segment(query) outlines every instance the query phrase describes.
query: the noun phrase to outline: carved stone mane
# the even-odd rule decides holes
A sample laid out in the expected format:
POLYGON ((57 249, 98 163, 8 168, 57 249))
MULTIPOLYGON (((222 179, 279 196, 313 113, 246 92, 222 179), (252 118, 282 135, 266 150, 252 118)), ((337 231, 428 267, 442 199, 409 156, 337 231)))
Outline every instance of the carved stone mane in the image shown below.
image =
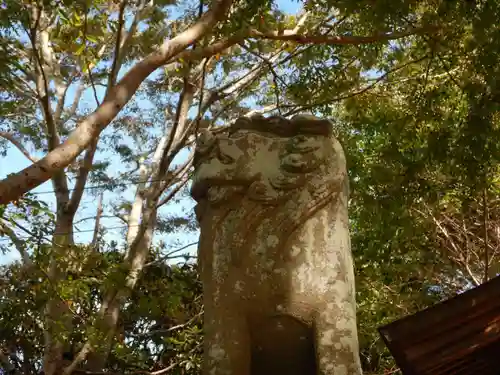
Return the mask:
POLYGON ((198 260, 204 289, 205 317, 205 350, 204 375, 256 375, 261 373, 315 375, 318 367, 322 374, 360 375, 355 314, 353 266, 350 253, 347 216, 347 201, 348 189, 345 157, 341 146, 334 136, 331 122, 311 116, 299 115, 289 120, 282 117, 265 117, 240 118, 230 127, 227 135, 216 135, 208 131, 201 134, 197 144, 192 194, 198 202, 196 210, 201 229, 198 260), (316 364, 314 350, 319 358, 316 364))
POLYGON ((198 169, 193 186, 192 195, 197 200, 208 199, 213 205, 221 200, 227 202, 229 196, 245 191, 247 198, 266 204, 276 205, 292 199, 296 200, 304 193, 303 189, 308 186, 308 205, 319 203, 323 197, 339 189, 339 180, 342 180, 342 189, 347 189, 347 183, 344 154, 341 146, 333 136, 331 122, 306 115, 298 115, 290 120, 279 116, 266 118, 259 116, 238 119, 229 128, 229 136, 216 136, 206 130, 199 136, 194 165, 200 165, 199 161, 210 158, 210 154, 215 155, 221 165, 214 169, 215 161, 211 160, 210 173, 205 172, 203 167, 198 169), (258 146, 261 155, 249 155, 257 150, 252 147, 258 146), (261 138, 256 142, 252 142, 252 138, 261 138), (220 175, 212 175, 217 169, 220 175), (278 156, 278 160, 274 160, 274 155, 278 156))

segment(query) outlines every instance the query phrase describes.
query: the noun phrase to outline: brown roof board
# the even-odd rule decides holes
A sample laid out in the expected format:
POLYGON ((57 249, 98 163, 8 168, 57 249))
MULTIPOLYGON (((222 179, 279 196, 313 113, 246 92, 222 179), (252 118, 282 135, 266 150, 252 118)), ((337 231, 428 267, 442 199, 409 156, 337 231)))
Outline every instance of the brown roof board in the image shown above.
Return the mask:
POLYGON ((404 375, 500 375, 500 276, 481 285, 415 314, 411 315, 379 328, 379 332, 404 375))

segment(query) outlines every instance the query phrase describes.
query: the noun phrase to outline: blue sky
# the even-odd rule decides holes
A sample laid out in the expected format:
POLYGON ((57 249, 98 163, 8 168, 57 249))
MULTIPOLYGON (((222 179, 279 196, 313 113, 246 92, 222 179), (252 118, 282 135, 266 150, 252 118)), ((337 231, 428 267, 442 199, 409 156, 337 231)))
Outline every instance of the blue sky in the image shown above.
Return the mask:
MULTIPOLYGON (((97 210, 98 198, 86 191, 76 217, 75 238, 76 243, 87 243, 91 240, 94 220, 78 221, 82 219, 94 216, 97 210)), ((29 166, 31 162, 25 158, 23 154, 14 147, 9 147, 7 154, 0 162, 0 179, 5 178, 8 174, 17 172, 29 166)), ((196 241, 199 233, 174 233, 170 235, 155 236, 156 240, 160 239, 166 243, 169 251, 196 241)), ((123 243, 123 231, 124 223, 115 218, 103 218, 101 225, 108 228, 106 239, 123 243)), ((167 205, 162 208, 162 214, 188 215, 194 206, 194 200, 186 198, 177 203, 167 205)), ((53 188, 49 180, 32 191, 47 203, 55 210, 55 200, 52 192, 53 188)), ((118 157, 108 152, 98 152, 96 160, 111 160, 110 170, 112 175, 124 170, 118 157)), ((298 12, 302 4, 297 1, 279 0, 275 3, 285 12, 294 14, 298 12)), ((95 108, 95 100, 92 92, 88 89, 83 95, 79 104, 79 108, 95 108)), ((0 264, 8 263, 19 258, 17 251, 13 250, 4 255, 0 254, 0 264)), ((135 186, 128 186, 125 193, 119 195, 131 201, 135 193, 135 186)), ((118 197, 111 192, 106 192, 104 196, 104 205, 118 197)), ((146 113, 152 104, 146 100, 140 100, 139 105, 146 113)), ((71 87, 68 93, 67 103, 71 103, 74 96, 75 87, 71 87)), ((173 163, 181 162, 186 157, 187 153, 183 153, 173 163)), ((102 88, 98 88, 98 96, 102 99, 104 93, 102 88)), ((191 253, 196 251, 196 246, 192 246, 185 250, 191 253)), ((109 127, 102 134, 109 134, 114 131, 109 127)), ((39 158, 45 155, 38 153, 31 154, 39 158)), ((124 67, 120 73, 122 75, 128 70, 124 67)), ((5 236, 0 241, 5 245, 5 236)), ((105 208, 104 215, 109 214, 105 208)), ((90 182, 86 187, 94 185, 90 182)), ((74 186, 70 180, 70 187, 74 186)))

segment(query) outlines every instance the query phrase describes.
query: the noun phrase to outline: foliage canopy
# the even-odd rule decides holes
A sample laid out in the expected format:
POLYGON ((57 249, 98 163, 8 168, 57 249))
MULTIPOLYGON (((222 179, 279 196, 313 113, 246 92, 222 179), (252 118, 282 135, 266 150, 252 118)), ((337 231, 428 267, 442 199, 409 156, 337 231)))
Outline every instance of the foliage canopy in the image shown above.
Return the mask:
POLYGON ((124 0, 32 1, 6 0, 0 8, 0 149, 5 165, 18 157, 27 161, 28 169, 0 180, 0 249, 19 253, 20 260, 0 269, 0 368, 12 374, 67 374, 117 373, 124 374, 199 374, 203 311, 200 286, 190 252, 182 263, 173 263, 184 250, 174 251, 196 235, 194 216, 186 198, 192 166, 192 149, 199 129, 220 126, 252 113, 291 115, 304 111, 331 118, 346 150, 351 185, 350 216, 356 270, 360 344, 366 374, 388 374, 397 372, 375 329, 499 274, 500 230, 500 143, 500 28, 500 1, 316 0, 303 2, 251 0, 203 2, 163 0, 124 0), (32 188, 49 179, 47 196, 32 188))

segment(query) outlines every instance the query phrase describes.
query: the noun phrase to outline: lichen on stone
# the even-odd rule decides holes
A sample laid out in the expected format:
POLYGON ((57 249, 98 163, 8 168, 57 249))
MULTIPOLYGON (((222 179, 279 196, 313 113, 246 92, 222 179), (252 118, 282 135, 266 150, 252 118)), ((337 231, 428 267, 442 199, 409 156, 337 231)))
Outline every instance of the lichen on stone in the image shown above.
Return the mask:
POLYGON ((361 375, 356 324, 354 276, 350 247, 347 212, 348 188, 345 157, 340 143, 335 139, 330 121, 300 114, 290 120, 278 116, 267 118, 260 116, 239 119, 230 127, 227 135, 204 133, 197 146, 192 195, 198 202, 196 213, 200 223, 199 262, 204 291, 205 315, 205 343, 203 375, 257 375, 256 371, 290 375, 342 374, 361 375), (289 352, 287 360, 280 360, 280 352, 289 352))

